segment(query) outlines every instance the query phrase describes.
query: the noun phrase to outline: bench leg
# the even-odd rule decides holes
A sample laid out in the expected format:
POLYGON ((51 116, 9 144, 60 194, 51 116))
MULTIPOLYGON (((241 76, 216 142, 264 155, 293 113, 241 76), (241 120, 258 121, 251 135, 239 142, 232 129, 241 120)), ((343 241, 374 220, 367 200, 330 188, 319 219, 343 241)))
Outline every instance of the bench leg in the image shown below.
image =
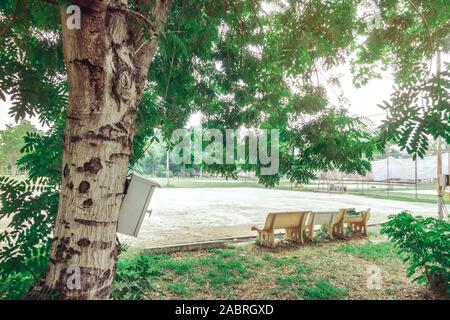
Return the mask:
POLYGON ((327 230, 331 241, 332 240, 334 239, 333 234, 333 227, 331 224, 325 228, 327 229, 327 230))
POLYGON ((314 226, 312 225, 313 226, 309 226, 308 232, 308 236, 312 239, 314 235, 314 226))
POLYGON ((261 232, 261 243, 263 246, 267 246, 268 244, 268 240, 267 236, 268 236, 266 232, 262 231, 264 232, 261 232))
POLYGON ((264 231, 258 231, 257 238, 259 242, 260 247, 261 246, 264 246, 268 244, 267 233, 264 231))
POLYGON ((358 227, 356 223, 349 223, 350 229, 352 234, 358 231, 358 227))
POLYGON ((295 241, 295 229, 290 228, 286 228, 285 231, 285 239, 289 241, 295 241))
POLYGON ((275 239, 273 231, 270 235, 269 233, 269 245, 272 247, 276 246, 275 245, 275 239))
POLYGON ((257 231, 257 239, 259 243, 260 247, 262 244, 262 239, 261 232, 259 231, 257 231))
POLYGON ((340 238, 344 238, 344 227, 343 223, 338 223, 340 224, 336 224, 333 228, 335 230, 333 230, 335 235, 340 238))
POLYGON ((359 223, 351 223, 350 225, 352 232, 355 232, 363 234, 365 236, 369 235, 368 234, 368 230, 367 223, 361 222, 357 222, 359 223))
POLYGON ((273 247, 275 245, 275 241, 274 234, 273 232, 262 231, 258 231, 258 239, 261 246, 269 246, 273 247))
POLYGON ((292 240, 293 236, 293 230, 289 228, 285 229, 285 239, 289 241, 292 240))
POLYGON ((342 236, 341 225, 339 224, 338 223, 335 227, 335 233, 336 237, 341 238, 342 238, 342 236))
POLYGON ((363 230, 364 230, 363 233, 365 236, 368 236, 368 232, 367 228, 368 230, 367 223, 364 223, 363 230))
POLYGON ((299 228, 287 228, 289 229, 285 229, 286 233, 286 240, 294 241, 295 242, 299 243, 303 243, 303 239, 302 230, 299 228))

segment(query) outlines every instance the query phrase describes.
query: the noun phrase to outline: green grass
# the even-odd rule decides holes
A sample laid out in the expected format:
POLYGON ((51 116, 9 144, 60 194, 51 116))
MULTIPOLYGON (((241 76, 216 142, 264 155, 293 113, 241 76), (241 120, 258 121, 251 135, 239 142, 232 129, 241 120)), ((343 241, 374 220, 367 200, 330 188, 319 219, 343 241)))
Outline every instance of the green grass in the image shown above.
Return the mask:
POLYGON ((176 283, 168 284, 168 289, 175 294, 182 297, 189 297, 191 293, 191 289, 188 287, 183 283, 178 282, 176 283))
POLYGON ((173 270, 176 274, 180 274, 179 275, 188 273, 194 268, 196 263, 193 261, 188 260, 186 261, 173 261, 169 260, 167 261, 162 261, 158 263, 155 264, 155 267, 163 269, 173 270))
MULTIPOLYGON (((293 296, 297 298, 302 298, 301 294, 304 287, 308 285, 309 279, 311 272, 308 267, 298 264, 298 259, 296 259, 296 264, 289 263, 288 265, 294 266, 288 274, 284 275, 276 276, 275 281, 278 287, 273 291, 278 295, 283 295, 283 293, 288 293, 293 296)), ((278 269, 281 265, 277 264, 275 259, 275 264, 278 269)), ((283 261, 289 261, 288 259, 283 261)))
POLYGON ((200 260, 201 265, 208 270, 201 276, 193 277, 192 280, 199 284, 210 284, 213 290, 223 290, 223 286, 227 286, 239 284, 253 275, 254 273, 251 269, 254 265, 254 261, 248 257, 236 254, 232 249, 227 250, 219 249, 214 249, 209 252, 213 254, 200 260))
POLYGON ((421 289, 407 278, 405 266, 389 242, 372 243, 366 240, 324 242, 318 241, 313 244, 301 246, 287 243, 281 244, 275 249, 265 248, 250 244, 227 248, 168 254, 139 254, 119 259, 117 275, 112 295, 113 299, 384 299, 401 299, 404 294, 410 297, 422 298, 421 289), (374 265, 380 266, 386 279, 382 291, 367 290, 367 268, 374 265))
POLYGON ((275 266, 276 267, 280 267, 288 265, 294 265, 298 264, 298 258, 296 257, 283 257, 279 258, 276 258, 272 259, 272 261, 275 266))
POLYGON ((325 279, 320 279, 315 282, 313 287, 306 287, 300 290, 300 295, 306 300, 333 300, 340 299, 348 295, 348 290, 343 288, 339 288, 331 284, 325 279))
POLYGON ((338 252, 349 254, 359 258, 362 258, 371 261, 378 261, 386 259, 395 259, 399 257, 396 250, 391 242, 386 241, 377 243, 367 242, 363 244, 349 244, 340 246, 337 248, 338 252))

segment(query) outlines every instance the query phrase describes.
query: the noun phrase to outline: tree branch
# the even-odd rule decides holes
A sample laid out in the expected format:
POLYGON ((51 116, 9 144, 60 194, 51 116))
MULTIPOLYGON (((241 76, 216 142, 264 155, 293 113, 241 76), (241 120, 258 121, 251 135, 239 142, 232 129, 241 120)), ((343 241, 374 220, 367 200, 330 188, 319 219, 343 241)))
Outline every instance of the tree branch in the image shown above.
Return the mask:
POLYGON ((9 30, 11 25, 16 21, 19 8, 19 1, 21 0, 16 0, 16 3, 14 12, 12 17, 11 18, 9 22, 7 22, 4 29, 0 31, 0 38, 9 30))
POLYGON ((133 10, 122 5, 118 5, 110 4, 107 9, 114 10, 126 13, 136 18, 141 21, 150 29, 152 33, 155 31, 155 27, 153 23, 143 14, 139 12, 133 10))
POLYGON ((429 25, 425 17, 420 11, 416 5, 414 4, 412 0, 407 0, 407 1, 411 6, 413 9, 417 14, 422 21, 426 32, 427 34, 428 45, 429 47, 431 59, 430 57, 430 68, 428 76, 431 72, 432 61, 433 53, 433 46, 432 33, 431 33, 429 25))
POLYGON ((157 43, 160 31, 164 27, 166 23, 167 17, 171 9, 173 0, 156 0, 156 5, 152 13, 152 17, 154 17, 154 23, 151 23, 154 29, 151 31, 153 32, 152 37, 136 50, 135 65, 143 72, 142 76, 147 77, 147 73, 152 59, 156 52, 157 48, 157 43))

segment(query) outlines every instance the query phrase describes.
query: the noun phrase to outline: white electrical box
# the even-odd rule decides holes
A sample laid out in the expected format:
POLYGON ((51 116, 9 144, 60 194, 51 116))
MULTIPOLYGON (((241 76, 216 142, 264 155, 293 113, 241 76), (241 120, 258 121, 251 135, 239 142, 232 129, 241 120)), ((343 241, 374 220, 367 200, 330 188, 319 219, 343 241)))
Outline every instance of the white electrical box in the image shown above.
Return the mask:
POLYGON ((450 175, 448 174, 442 174, 439 178, 438 183, 439 187, 445 187, 450 186, 450 175))
POLYGON ((443 179, 442 184, 444 187, 450 187, 450 174, 444 174, 442 175, 443 179))
POLYGON ((140 176, 133 173, 129 181, 128 187, 121 206, 119 214, 118 227, 117 232, 127 235, 137 237, 146 214, 151 213, 148 209, 153 192, 156 187, 160 187, 158 182, 140 176))

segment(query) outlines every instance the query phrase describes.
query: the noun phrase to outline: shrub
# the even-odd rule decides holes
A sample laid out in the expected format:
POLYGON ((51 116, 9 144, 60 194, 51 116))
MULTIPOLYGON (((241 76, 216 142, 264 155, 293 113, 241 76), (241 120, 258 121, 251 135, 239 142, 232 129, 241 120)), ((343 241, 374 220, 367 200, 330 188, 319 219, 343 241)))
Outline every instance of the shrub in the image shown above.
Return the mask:
POLYGON ((0 261, 0 300, 13 300, 25 298, 33 298, 30 291, 39 279, 39 277, 45 273, 47 265, 48 253, 49 246, 38 246, 30 249, 29 257, 21 257, 20 263, 14 264, 19 258, 15 259, 11 259, 6 262, 0 261))
POLYGON ((419 276, 413 279, 419 283, 427 283, 431 290, 436 293, 442 295, 449 295, 450 291, 450 223, 439 219, 432 218, 414 217, 408 212, 405 211, 397 215, 389 218, 388 222, 382 225, 381 233, 386 235, 394 242, 396 246, 405 256, 404 261, 409 264, 408 271, 408 276, 412 277, 418 272, 419 276))

